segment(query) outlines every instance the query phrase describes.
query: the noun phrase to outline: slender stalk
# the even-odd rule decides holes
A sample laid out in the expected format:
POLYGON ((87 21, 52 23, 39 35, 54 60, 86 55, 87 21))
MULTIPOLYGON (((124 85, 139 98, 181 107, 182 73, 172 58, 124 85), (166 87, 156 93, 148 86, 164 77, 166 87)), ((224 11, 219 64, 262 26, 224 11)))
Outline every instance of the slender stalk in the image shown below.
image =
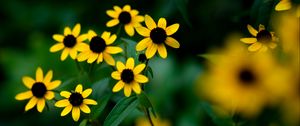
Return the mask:
POLYGON ((146 108, 146 111, 145 111, 148 119, 151 125, 152 126, 154 126, 153 122, 151 118, 150 112, 148 108, 146 108))
POLYGON ((124 42, 124 48, 125 52, 124 50, 125 55, 124 53, 125 57, 125 61, 128 57, 127 52, 128 48, 127 50, 127 44, 128 43, 124 42))

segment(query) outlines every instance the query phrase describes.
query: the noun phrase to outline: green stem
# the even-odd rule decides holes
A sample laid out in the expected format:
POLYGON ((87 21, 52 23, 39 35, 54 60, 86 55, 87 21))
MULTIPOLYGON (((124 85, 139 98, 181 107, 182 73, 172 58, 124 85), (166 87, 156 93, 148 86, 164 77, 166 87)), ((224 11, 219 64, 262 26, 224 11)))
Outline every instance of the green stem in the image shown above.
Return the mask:
POLYGON ((91 65, 90 63, 88 74, 88 77, 91 82, 92 82, 92 79, 91 74, 92 74, 95 63, 94 61, 91 65))
POLYGON ((146 108, 146 114, 149 121, 151 125, 152 126, 154 126, 153 122, 151 118, 150 112, 148 108, 146 108))
POLYGON ((124 48, 125 52, 124 50, 125 55, 124 53, 125 57, 125 61, 128 57, 127 52, 127 44, 128 43, 124 42, 124 48))
POLYGON ((75 61, 77 68, 81 74, 82 70, 82 69, 77 59, 73 60, 75 61))

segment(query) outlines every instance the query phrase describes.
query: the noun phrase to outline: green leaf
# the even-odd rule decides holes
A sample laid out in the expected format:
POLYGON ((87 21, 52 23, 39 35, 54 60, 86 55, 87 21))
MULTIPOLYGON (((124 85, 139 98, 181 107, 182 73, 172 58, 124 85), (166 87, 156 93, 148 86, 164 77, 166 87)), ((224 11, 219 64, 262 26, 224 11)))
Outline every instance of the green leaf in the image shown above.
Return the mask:
POLYGON ((104 126, 118 126, 123 120, 126 117, 137 107, 138 103, 136 96, 134 96, 127 98, 127 97, 122 99, 119 101, 108 115, 104 122, 104 126))
POLYGON ((156 114, 153 106, 151 102, 147 96, 144 92, 140 92, 142 93, 139 95, 138 94, 138 99, 141 105, 143 105, 146 109, 151 110, 151 111, 155 118, 156 116, 156 114))
MULTIPOLYGON (((147 70, 151 76, 153 79, 154 77, 154 76, 152 68, 149 66, 148 65, 147 70)), ((147 72, 147 74, 148 74, 148 73, 147 72)))
POLYGON ((98 103, 100 103, 99 107, 98 105, 97 107, 93 112, 91 115, 92 119, 95 120, 99 117, 105 108, 107 104, 111 97, 111 94, 110 94, 108 95, 107 95, 100 99, 98 103))
POLYGON ((175 3, 184 20, 189 27, 192 27, 192 25, 189 19, 187 8, 187 0, 175 0, 175 3))
POLYGON ((80 126, 86 126, 88 121, 89 120, 85 119, 84 120, 83 119, 79 125, 80 126))

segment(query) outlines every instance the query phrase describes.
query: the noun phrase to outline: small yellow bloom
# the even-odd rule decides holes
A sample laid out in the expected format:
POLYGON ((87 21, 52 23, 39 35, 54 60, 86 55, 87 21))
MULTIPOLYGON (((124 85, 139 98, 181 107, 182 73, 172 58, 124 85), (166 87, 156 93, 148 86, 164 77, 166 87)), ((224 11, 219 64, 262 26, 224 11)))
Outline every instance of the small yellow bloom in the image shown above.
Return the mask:
POLYGON ((63 35, 57 34, 55 34, 52 36, 54 40, 56 40, 58 43, 54 45, 50 48, 50 52, 55 52, 59 51, 63 49, 61 56, 61 60, 63 61, 68 57, 66 56, 70 55, 72 59, 76 59, 77 55, 77 51, 81 51, 77 48, 82 44, 84 44, 81 42, 87 39, 87 36, 85 35, 80 35, 80 31, 81 27, 80 24, 76 24, 71 32, 70 27, 65 27, 63 35))
POLYGON ((52 70, 48 71, 44 78, 43 73, 43 72, 41 68, 39 66, 36 71, 36 79, 34 80, 33 78, 26 76, 23 77, 22 80, 25 86, 31 90, 17 94, 15 98, 17 100, 23 100, 30 99, 25 108, 25 111, 27 111, 31 109, 36 105, 39 112, 42 112, 45 106, 45 104, 46 100, 50 100, 54 98, 54 92, 50 90, 52 90, 58 87, 61 83, 61 81, 57 80, 51 82, 51 81, 53 74, 52 70))
POLYGON ((62 91, 60 93, 61 96, 66 98, 67 99, 60 100, 55 103, 55 106, 58 107, 65 107, 61 113, 61 116, 65 116, 66 115, 72 111, 72 116, 74 121, 78 121, 80 117, 80 110, 85 113, 90 113, 91 111, 89 107, 86 105, 97 105, 97 103, 96 101, 91 99, 87 99, 88 96, 92 93, 92 89, 90 88, 87 89, 83 91, 83 88, 81 84, 78 84, 76 87, 74 92, 62 91))
POLYGON ((177 23, 167 27, 167 23, 165 18, 160 18, 157 25, 156 24, 154 20, 148 15, 145 16, 145 21, 147 28, 145 27, 137 27, 136 29, 139 34, 145 37, 144 39, 139 42, 136 46, 136 50, 139 51, 141 51, 147 48, 146 53, 146 57, 149 59, 154 56, 157 51, 162 58, 166 58, 167 56, 167 51, 165 45, 165 44, 171 47, 175 48, 179 48, 180 46, 179 42, 170 36, 171 35, 173 35, 179 28, 179 24, 177 23))
POLYGON ((101 36, 97 35, 93 30, 89 30, 88 35, 88 40, 90 41, 89 45, 85 44, 81 44, 79 47, 82 52, 77 56, 78 61, 83 61, 87 60, 88 63, 93 63, 94 61, 98 61, 96 62, 99 63, 103 61, 103 59, 110 65, 115 65, 115 61, 111 55, 109 54, 115 54, 119 53, 123 51, 122 48, 114 46, 108 46, 110 45, 115 41, 117 37, 114 33, 112 36, 110 32, 103 32, 101 36))
POLYGON ((115 79, 120 81, 113 87, 112 91, 115 92, 117 92, 124 88, 124 93, 126 97, 129 97, 131 94, 132 89, 136 94, 140 94, 141 92, 141 88, 139 83, 146 83, 148 82, 148 78, 140 73, 143 71, 146 65, 144 64, 140 64, 135 67, 133 66, 135 65, 134 60, 133 58, 128 58, 125 66, 122 62, 118 61, 116 65, 117 69, 117 71, 112 72, 111 76, 115 79))
POLYGON ((119 23, 123 25, 126 32, 129 36, 133 36, 135 31, 134 32, 134 27, 140 26, 141 25, 140 23, 144 21, 144 17, 139 15, 139 11, 135 10, 136 9, 131 9, 131 6, 129 5, 125 5, 122 10, 119 6, 113 6, 114 10, 108 10, 106 11, 107 15, 113 18, 113 19, 107 22, 106 25, 108 27, 112 27, 118 25, 119 23))
POLYGON ((276 48, 277 46, 276 42, 277 40, 277 39, 274 34, 274 32, 269 32, 269 31, 265 29, 264 25, 259 25, 259 29, 258 31, 251 26, 252 25, 247 25, 248 31, 255 37, 246 38, 242 38, 239 40, 247 44, 251 44, 248 48, 249 51, 252 52, 266 52, 268 49, 268 47, 272 49, 276 48))
POLYGON ((292 4, 290 0, 282 0, 275 6, 275 10, 277 11, 281 11, 288 10, 292 7, 292 4))

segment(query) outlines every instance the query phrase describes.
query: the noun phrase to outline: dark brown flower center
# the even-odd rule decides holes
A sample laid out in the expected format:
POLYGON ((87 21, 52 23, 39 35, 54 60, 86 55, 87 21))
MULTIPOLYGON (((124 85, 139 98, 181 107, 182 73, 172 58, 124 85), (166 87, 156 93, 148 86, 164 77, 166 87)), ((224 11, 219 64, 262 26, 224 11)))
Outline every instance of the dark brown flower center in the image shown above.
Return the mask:
POLYGON ((71 48, 75 46, 76 42, 76 38, 72 35, 68 35, 64 37, 63 43, 65 46, 66 47, 71 48))
POLYGON ((71 106, 80 106, 83 102, 83 98, 81 94, 77 92, 75 92, 71 94, 69 98, 69 102, 73 105, 71 106))
POLYGON ((47 89, 44 83, 40 82, 35 82, 37 83, 34 83, 31 89, 32 92, 35 97, 40 98, 44 97, 45 93, 46 95, 47 89))
POLYGON ((167 37, 167 35, 164 29, 158 27, 153 29, 152 29, 150 33, 150 37, 154 43, 159 44, 164 43, 167 37))
POLYGON ((246 85, 250 85, 254 83, 252 82, 255 82, 257 78, 256 77, 253 72, 254 71, 250 71, 252 70, 245 68, 247 69, 242 69, 238 74, 238 78, 242 83, 246 85))
POLYGON ((134 79, 134 74, 132 70, 130 69, 124 69, 121 74, 121 80, 126 83, 129 83, 133 81, 134 79))
POLYGON ((143 52, 141 55, 140 53, 138 58, 139 62, 143 63, 147 61, 148 60, 145 54, 143 52))
POLYGON ((96 53, 100 53, 104 51, 107 45, 106 46, 105 40, 98 36, 96 36, 92 38, 90 44, 90 50, 96 53))
POLYGON ((121 23, 123 24, 127 24, 131 22, 131 16, 129 12, 125 11, 124 11, 120 13, 118 18, 121 23))
POLYGON ((259 42, 271 42, 272 40, 272 36, 270 32, 266 30, 263 30, 259 32, 256 37, 259 42))

